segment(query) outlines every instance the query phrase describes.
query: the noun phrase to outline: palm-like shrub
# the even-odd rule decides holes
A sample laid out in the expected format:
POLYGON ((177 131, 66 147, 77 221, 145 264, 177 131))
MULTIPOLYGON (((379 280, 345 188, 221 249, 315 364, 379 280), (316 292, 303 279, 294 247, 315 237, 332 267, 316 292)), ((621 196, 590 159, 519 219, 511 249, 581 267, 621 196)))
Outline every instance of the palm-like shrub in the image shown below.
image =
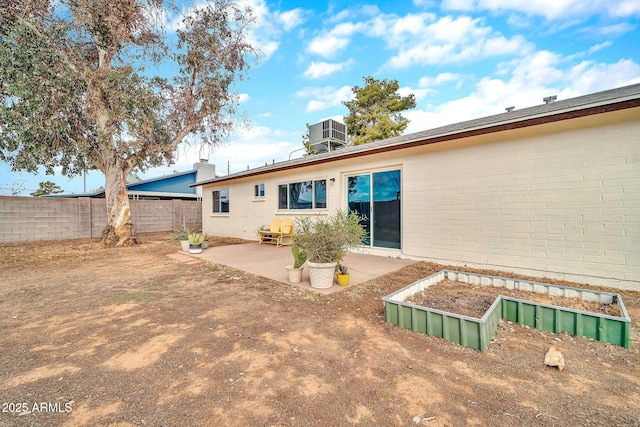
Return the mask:
POLYGON ((193 233, 188 236, 188 238, 190 245, 197 246, 201 245, 204 241, 206 237, 202 234, 198 233, 193 233))

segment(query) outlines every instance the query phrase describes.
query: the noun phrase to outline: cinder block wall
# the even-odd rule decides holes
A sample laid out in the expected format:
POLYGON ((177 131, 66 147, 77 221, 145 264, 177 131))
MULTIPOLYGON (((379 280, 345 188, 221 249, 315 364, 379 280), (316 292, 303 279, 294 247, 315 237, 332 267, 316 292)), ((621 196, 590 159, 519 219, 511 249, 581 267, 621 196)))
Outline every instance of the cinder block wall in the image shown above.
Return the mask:
MULTIPOLYGON (((0 243, 49 240, 58 240, 100 237, 106 223, 106 207, 104 199, 76 198, 0 197, 0 243)), ((132 219, 136 233, 160 232, 169 231, 180 226, 183 217, 191 228, 201 229, 201 202, 176 200, 166 201, 146 201, 130 200, 132 219)))
POLYGON ((598 124, 605 117, 591 117, 514 132, 458 141, 454 144, 423 148, 424 154, 417 151, 405 162, 404 177, 403 254, 445 263, 483 267, 621 288, 638 289, 640 284, 640 216, 638 212, 640 197, 640 121, 598 124))

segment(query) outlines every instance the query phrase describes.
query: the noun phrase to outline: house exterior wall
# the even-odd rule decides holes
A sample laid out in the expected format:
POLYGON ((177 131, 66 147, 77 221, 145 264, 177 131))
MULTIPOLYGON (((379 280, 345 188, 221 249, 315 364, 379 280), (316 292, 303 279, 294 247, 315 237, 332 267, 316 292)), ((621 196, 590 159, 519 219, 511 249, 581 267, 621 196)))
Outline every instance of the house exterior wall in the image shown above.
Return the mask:
POLYGON ((347 206, 346 176, 361 172, 373 172, 386 169, 401 169, 402 249, 369 249, 370 253, 434 261, 445 264, 474 266, 640 291, 640 110, 630 109, 587 117, 360 157, 204 186, 203 194, 203 231, 213 234, 256 239, 256 229, 276 216, 294 216, 292 212, 278 212, 277 207, 277 184, 327 178, 327 209, 310 212, 295 211, 296 215, 325 214, 347 206), (215 188, 230 188, 230 213, 213 215, 211 194, 215 188), (253 185, 265 182, 266 194, 263 200, 253 199, 253 185), (328 180, 333 177, 337 180, 332 185, 328 180))
MULTIPOLYGON (((78 198, 4 197, 0 197, 0 243, 88 238, 99 238, 106 224, 106 204, 104 199, 78 198)), ((183 220, 192 228, 199 229, 201 224, 201 203, 196 201, 173 200, 169 201, 141 201, 129 200, 135 233, 162 232, 178 228, 183 220)))
POLYGON ((221 183, 204 186, 202 198, 203 208, 203 231, 209 234, 257 240, 258 236, 257 231, 261 225, 268 225, 275 216, 280 218, 302 216, 326 215, 340 208, 346 208, 346 189, 341 184, 347 175, 355 174, 372 168, 397 169, 401 167, 400 155, 388 153, 375 159, 368 159, 365 168, 351 161, 339 161, 317 166, 285 172, 280 172, 237 180, 230 184, 221 183), (323 179, 327 180, 327 208, 308 210, 278 210, 278 186, 282 184, 323 179), (228 213, 213 213, 213 191, 229 188, 230 209, 228 213), (265 183, 265 198, 254 198, 254 185, 265 183), (334 183, 330 182, 331 177, 336 179, 334 183), (395 161, 390 160, 397 157, 395 161))
MULTIPOLYGON (((634 121, 612 123, 603 117, 577 119, 570 122, 513 132, 503 141, 498 135, 459 141, 448 149, 434 145, 420 155, 408 156, 404 175, 405 183, 412 182, 404 191, 404 227, 412 232, 404 234, 403 254, 439 262, 499 269, 614 287, 640 289, 640 124, 637 110, 634 121)), ((614 122, 616 114, 609 117, 614 122)))

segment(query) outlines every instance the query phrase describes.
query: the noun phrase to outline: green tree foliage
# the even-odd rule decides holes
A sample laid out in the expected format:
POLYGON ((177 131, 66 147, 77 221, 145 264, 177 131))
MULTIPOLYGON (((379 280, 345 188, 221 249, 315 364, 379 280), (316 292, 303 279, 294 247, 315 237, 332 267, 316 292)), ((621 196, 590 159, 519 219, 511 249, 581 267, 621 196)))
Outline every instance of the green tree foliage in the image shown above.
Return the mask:
POLYGON ((29 194, 34 197, 39 197, 52 194, 59 194, 63 192, 62 188, 58 186, 58 185, 51 181, 44 181, 39 183, 39 188, 35 191, 29 194))
POLYGON ((363 87, 355 86, 351 89, 356 97, 350 101, 342 102, 349 110, 349 115, 345 117, 345 122, 351 142, 355 145, 363 144, 400 135, 407 127, 409 120, 401 116, 402 112, 416 107, 415 96, 412 94, 403 97, 398 94, 399 85, 397 80, 378 80, 371 77, 364 77, 365 84, 363 87))
POLYGON ((239 6, 231 0, 214 0, 196 5, 183 14, 181 22, 167 25, 168 18, 179 9, 169 0, 1 0, 0 5, 0 159, 10 164, 13 169, 34 172, 42 164, 51 175, 55 167, 60 167, 64 175, 73 176, 93 167, 104 173, 108 231, 105 243, 122 245, 134 243, 125 177, 132 172, 171 162, 180 142, 196 140, 204 144, 215 145, 232 131, 239 101, 233 85, 244 78, 249 68, 248 58, 258 53, 246 40, 247 31, 255 21, 251 9, 239 6))

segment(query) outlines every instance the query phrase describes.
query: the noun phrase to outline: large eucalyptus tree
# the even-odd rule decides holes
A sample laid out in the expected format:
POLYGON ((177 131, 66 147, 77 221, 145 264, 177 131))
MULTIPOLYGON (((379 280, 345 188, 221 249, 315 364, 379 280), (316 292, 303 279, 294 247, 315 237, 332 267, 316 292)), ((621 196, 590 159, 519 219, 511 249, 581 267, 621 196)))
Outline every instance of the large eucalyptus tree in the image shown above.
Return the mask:
POLYGON ((231 0, 212 0, 180 8, 168 0, 1 0, 0 8, 0 159, 10 164, 13 169, 35 172, 42 164, 50 174, 58 166, 64 175, 73 176, 88 168, 96 168, 105 175, 105 195, 107 207, 105 242, 110 245, 126 245, 134 243, 126 182, 128 173, 172 162, 175 151, 185 141, 214 145, 230 134, 237 118, 238 99, 235 84, 245 78, 251 62, 259 52, 247 42, 246 36, 255 18, 250 8, 241 7, 231 0))

